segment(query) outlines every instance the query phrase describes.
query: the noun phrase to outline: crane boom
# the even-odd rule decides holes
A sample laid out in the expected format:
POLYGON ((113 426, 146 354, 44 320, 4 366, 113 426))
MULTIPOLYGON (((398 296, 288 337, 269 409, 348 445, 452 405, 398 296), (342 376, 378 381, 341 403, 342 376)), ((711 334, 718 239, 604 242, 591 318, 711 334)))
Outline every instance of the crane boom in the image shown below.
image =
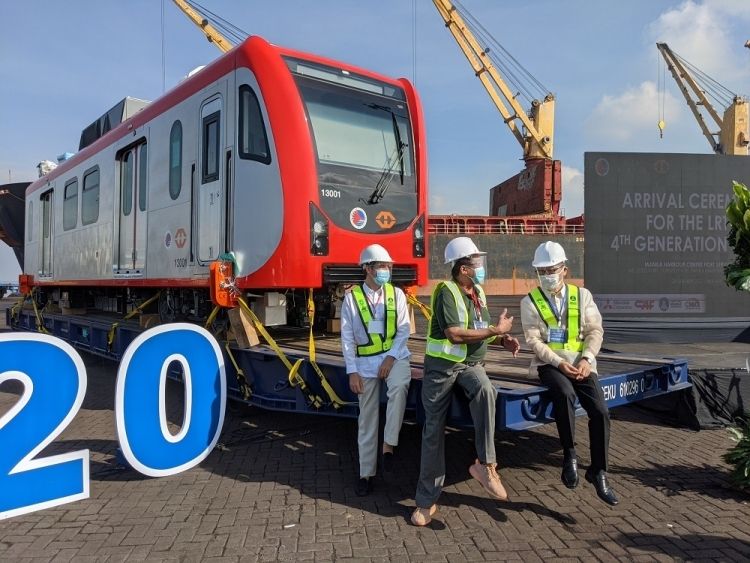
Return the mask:
POLYGON ((657 43, 657 47, 665 61, 670 72, 681 91, 690 109, 714 152, 718 154, 741 155, 748 155, 748 105, 746 100, 740 96, 734 96, 731 103, 725 111, 723 119, 718 113, 693 75, 686 67, 683 62, 669 47, 666 43, 657 43), (711 132, 698 106, 703 107, 718 128, 718 132, 711 132))
POLYGON ((213 43, 224 53, 232 49, 233 45, 212 25, 196 11, 184 0, 173 0, 174 4, 204 33, 209 42, 213 43))
POLYGON ((450 0, 433 0, 434 4, 452 35, 464 54, 512 133, 524 150, 524 159, 553 159, 554 119, 554 96, 548 93, 542 101, 534 100, 529 114, 520 105, 504 79, 488 55, 488 50, 484 49, 450 0), (526 133, 520 130, 518 122, 519 120, 526 133))

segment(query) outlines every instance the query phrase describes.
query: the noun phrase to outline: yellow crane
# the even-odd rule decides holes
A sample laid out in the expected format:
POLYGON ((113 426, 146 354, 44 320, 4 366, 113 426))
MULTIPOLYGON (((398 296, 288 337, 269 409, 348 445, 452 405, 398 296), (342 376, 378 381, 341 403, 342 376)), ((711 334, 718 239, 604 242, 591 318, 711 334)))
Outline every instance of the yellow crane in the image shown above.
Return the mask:
MULTIPOLYGON (((715 153, 720 154, 747 156, 750 142, 748 102, 745 98, 730 91, 670 49, 666 43, 657 43, 657 47, 666 62, 667 67, 677 84, 702 131, 715 153), (723 102, 727 107, 721 117, 709 99, 709 95, 717 101, 723 102), (706 116, 718 127, 718 131, 711 131, 706 121, 706 116)), ((663 121, 658 126, 663 130, 663 121)))
MULTIPOLYGON (((482 45, 456 6, 451 0, 432 0, 448 29, 464 54, 512 133, 522 147, 525 160, 542 159, 553 160, 554 130, 554 112, 555 98, 553 94, 545 91, 542 99, 534 98, 528 111, 524 110, 518 101, 518 92, 514 93, 508 85, 498 66, 493 62, 490 48, 482 45)), ((479 26, 484 35, 489 35, 479 26)))
POLYGON ((173 0, 174 4, 203 32, 209 42, 214 44, 224 53, 232 49, 233 45, 201 14, 196 10, 185 0, 173 0))

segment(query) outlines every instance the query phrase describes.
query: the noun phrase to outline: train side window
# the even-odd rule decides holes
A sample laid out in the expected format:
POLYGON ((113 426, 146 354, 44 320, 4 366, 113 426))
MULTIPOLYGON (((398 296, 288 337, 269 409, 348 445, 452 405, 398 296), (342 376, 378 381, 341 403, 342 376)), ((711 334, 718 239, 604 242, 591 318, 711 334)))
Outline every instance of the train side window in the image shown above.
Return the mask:
POLYGON ((240 158, 254 160, 268 165, 271 161, 270 151, 259 101, 254 91, 248 85, 242 85, 239 89, 240 104, 239 109, 238 141, 240 158))
POLYGON ((138 164, 139 168, 138 189, 138 205, 140 211, 145 211, 147 206, 147 178, 148 174, 147 155, 147 144, 143 143, 140 147, 140 149, 138 164))
POLYGON ((99 212, 99 192, 100 176, 99 167, 97 166, 84 173, 83 180, 81 211, 81 216, 82 224, 86 225, 94 223, 98 220, 99 212))
POLYGON ((202 131, 203 145, 202 183, 206 183, 218 180, 219 176, 220 148, 220 127, 219 120, 220 112, 218 111, 203 118, 203 127, 202 131))
POLYGON ((27 234, 27 242, 33 242, 33 201, 29 201, 28 206, 28 214, 26 226, 27 234))
POLYGON ((120 184, 121 188, 121 197, 122 201, 121 205, 121 209, 123 216, 129 216, 132 210, 133 194, 133 169, 134 153, 131 149, 124 154, 121 161, 121 180, 120 184))
POLYGON ((176 120, 172 126, 170 134, 169 163, 169 192, 171 199, 175 200, 179 197, 181 190, 182 156, 182 126, 180 121, 176 120))
POLYGON ((64 189, 63 214, 63 230, 67 231, 76 227, 78 218, 78 178, 73 178, 66 183, 64 189))

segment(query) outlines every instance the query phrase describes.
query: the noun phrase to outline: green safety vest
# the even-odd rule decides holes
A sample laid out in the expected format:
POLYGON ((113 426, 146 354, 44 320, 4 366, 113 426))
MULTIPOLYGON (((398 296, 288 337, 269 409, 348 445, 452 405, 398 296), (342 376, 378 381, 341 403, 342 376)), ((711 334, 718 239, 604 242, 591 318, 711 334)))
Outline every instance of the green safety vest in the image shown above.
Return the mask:
POLYGON ((390 350, 397 331, 397 312, 394 286, 387 282, 383 287, 384 292, 385 322, 385 333, 384 337, 376 333, 370 333, 368 328, 370 322, 374 317, 368 301, 361 286, 356 286, 352 288, 351 292, 358 310, 359 316, 369 340, 367 344, 357 346, 357 356, 374 356, 390 350))
MULTIPOLYGON (((567 339, 565 343, 561 343, 547 342, 548 346, 554 350, 563 350, 577 352, 583 351, 584 347, 584 342, 580 339, 581 329, 581 322, 579 288, 571 284, 566 284, 567 290, 567 339), (571 331, 571 327, 577 327, 571 331)), ((554 313, 553 309, 546 296, 538 286, 528 294, 543 321, 544 321, 548 328, 560 328, 558 319, 554 313)))
MULTIPOLYGON (((467 344, 455 344, 446 338, 437 339, 430 336, 432 331, 428 329, 428 334, 425 355, 440 358, 454 362, 462 362, 467 356, 467 344)), ((462 291, 456 282, 452 281, 439 282, 433 292, 431 299, 431 307, 434 313, 436 297, 444 286, 449 289, 455 301, 460 322, 462 323, 463 328, 467 329, 469 325, 469 313, 466 307, 462 291)), ((476 285, 480 302, 484 304, 486 301, 485 294, 481 286, 476 285)))

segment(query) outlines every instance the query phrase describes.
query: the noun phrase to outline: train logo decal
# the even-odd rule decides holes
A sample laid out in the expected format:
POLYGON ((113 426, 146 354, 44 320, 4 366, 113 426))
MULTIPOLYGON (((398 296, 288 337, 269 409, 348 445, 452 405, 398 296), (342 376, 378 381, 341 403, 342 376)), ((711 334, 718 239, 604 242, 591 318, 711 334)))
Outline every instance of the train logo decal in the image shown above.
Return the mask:
POLYGON ((366 226, 367 222, 367 214, 361 207, 357 207, 352 209, 349 216, 351 225, 358 230, 362 229, 366 226))
POLYGON ((186 232, 184 228, 178 228, 175 234, 174 240, 177 247, 178 248, 182 249, 185 245, 187 238, 186 232))
POLYGON ((375 218, 375 222, 383 229, 389 229, 393 227, 396 223, 396 219, 392 211, 384 210, 379 212, 375 218))
POLYGON ((172 243, 172 236, 170 231, 165 232, 164 243, 165 248, 170 248, 172 243))

